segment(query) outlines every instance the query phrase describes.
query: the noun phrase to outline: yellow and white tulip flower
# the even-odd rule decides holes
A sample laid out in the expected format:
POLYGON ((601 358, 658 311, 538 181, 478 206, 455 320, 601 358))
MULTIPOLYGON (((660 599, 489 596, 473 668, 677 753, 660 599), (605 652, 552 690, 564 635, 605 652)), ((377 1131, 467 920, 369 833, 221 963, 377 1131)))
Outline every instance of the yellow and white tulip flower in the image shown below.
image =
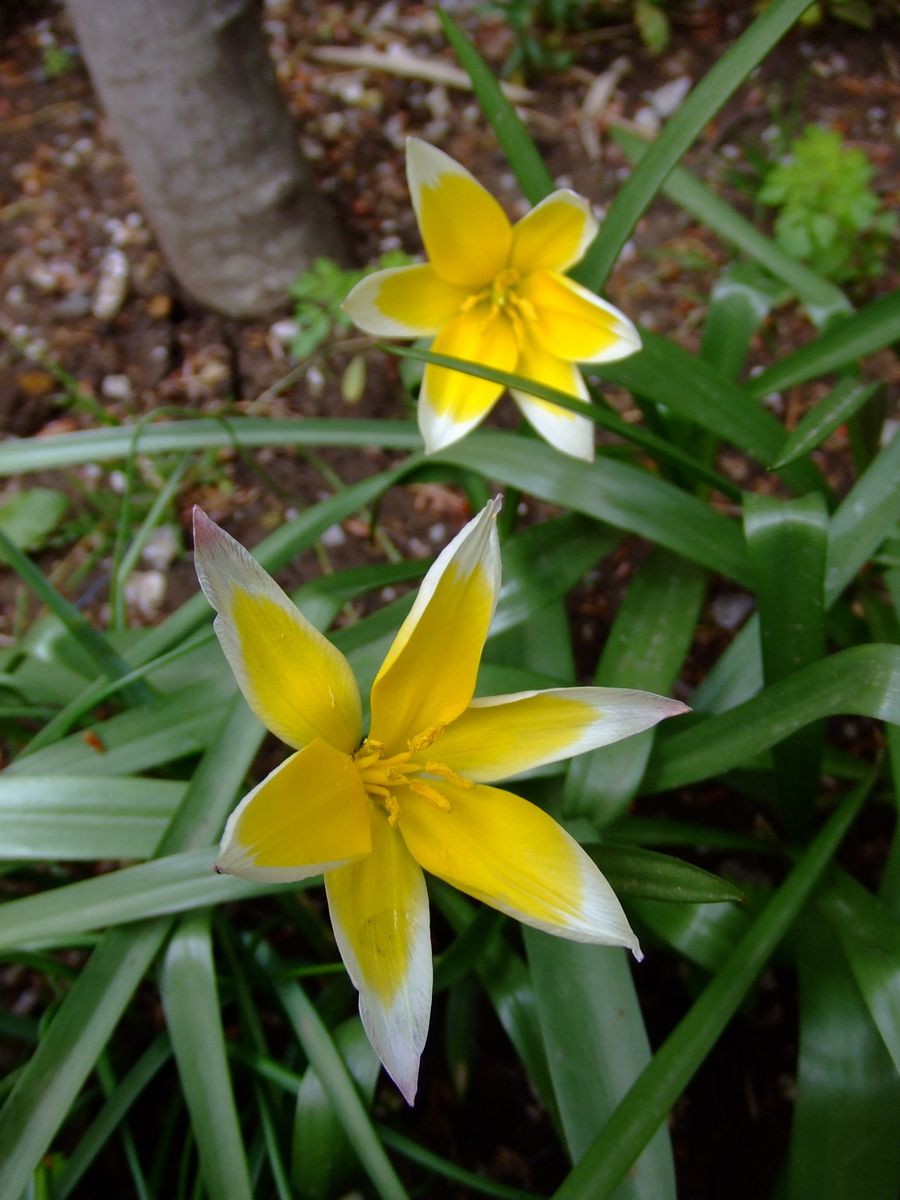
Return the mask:
POLYGON ((202 589, 216 611, 215 631, 248 704, 264 724, 295 751, 241 801, 226 824, 216 868, 251 880, 291 882, 323 873, 336 942, 356 989, 363 1025, 379 1058, 409 1103, 413 1102, 431 1007, 432 973, 428 900, 423 870, 529 925, 574 940, 624 946, 640 956, 637 940, 609 884, 579 845, 540 808, 490 783, 619 740, 685 710, 679 702, 639 691, 590 687, 557 689, 473 699, 479 663, 500 587, 500 560, 494 500, 463 528, 431 566, 372 686, 370 732, 363 738, 360 693, 346 658, 306 619, 247 550, 195 508, 195 558, 202 589))
MULTIPOLYGON (((629 355, 641 348, 636 328, 621 312, 563 274, 580 260, 597 233, 597 222, 586 199, 569 190, 557 190, 513 226, 497 202, 468 171, 443 152, 412 136, 407 142, 407 179, 429 263, 377 271, 356 285, 343 305, 348 315, 360 328, 376 336, 413 338, 435 335, 431 350, 520 375, 588 402, 588 392, 576 363, 607 363, 629 355)), ((504 387, 454 370, 427 364, 419 398, 418 417, 427 452, 436 451, 460 439, 488 414, 504 387)), ((517 389, 511 394, 535 430, 561 452, 590 461, 595 453, 592 421, 517 389)))

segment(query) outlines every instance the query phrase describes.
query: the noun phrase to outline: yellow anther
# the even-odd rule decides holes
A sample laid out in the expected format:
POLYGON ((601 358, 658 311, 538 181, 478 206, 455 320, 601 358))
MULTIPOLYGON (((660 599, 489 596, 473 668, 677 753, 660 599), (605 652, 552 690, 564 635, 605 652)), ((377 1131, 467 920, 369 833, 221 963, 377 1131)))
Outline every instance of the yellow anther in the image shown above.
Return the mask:
POLYGON ((439 762, 427 762, 424 767, 424 771, 429 774, 436 775, 463 788, 471 788, 475 785, 472 781, 460 775, 444 764, 439 762))
POLYGON ((426 749, 433 744, 438 737, 443 733, 446 727, 445 723, 438 722, 410 738, 407 743, 408 748, 410 752, 419 752, 426 749))
POLYGON ((388 823, 392 827, 396 827, 399 818, 400 808, 399 803, 393 795, 388 794, 384 802, 384 806, 386 810, 388 823))
POLYGON ((451 810, 451 805, 448 799, 426 782, 416 779, 409 781, 408 786, 415 793, 427 801, 439 810, 447 812, 451 810))

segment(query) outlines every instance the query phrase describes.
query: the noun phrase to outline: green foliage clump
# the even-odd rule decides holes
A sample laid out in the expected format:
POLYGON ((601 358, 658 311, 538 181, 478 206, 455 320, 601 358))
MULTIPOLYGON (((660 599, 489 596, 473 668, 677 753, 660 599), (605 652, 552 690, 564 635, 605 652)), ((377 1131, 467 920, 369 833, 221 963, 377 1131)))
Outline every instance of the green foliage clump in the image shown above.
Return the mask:
POLYGON ((573 62, 573 53, 565 43, 566 35, 576 32, 584 32, 604 23, 632 19, 643 42, 652 52, 659 52, 667 45, 670 31, 668 19, 660 3, 655 0, 605 0, 601 2, 586 0, 492 0, 490 7, 499 11, 515 38, 515 43, 502 68, 502 74, 507 78, 513 75, 536 76, 547 72, 564 70, 573 62))
POLYGON ((810 124, 792 143, 786 158, 770 170, 758 195, 762 203, 779 208, 775 223, 775 236, 784 251, 837 283, 876 277, 881 269, 889 238, 896 225, 896 215, 882 210, 880 198, 869 188, 874 168, 861 150, 845 146, 838 132, 810 124))
POLYGON ((346 332, 352 325, 341 309, 341 304, 355 285, 374 270, 411 264, 415 260, 402 250, 392 250, 382 254, 372 267, 361 269, 345 269, 327 257, 317 258, 310 269, 304 271, 290 287, 290 294, 295 302, 293 317, 299 329, 290 347, 292 356, 299 360, 309 356, 334 333, 346 332))

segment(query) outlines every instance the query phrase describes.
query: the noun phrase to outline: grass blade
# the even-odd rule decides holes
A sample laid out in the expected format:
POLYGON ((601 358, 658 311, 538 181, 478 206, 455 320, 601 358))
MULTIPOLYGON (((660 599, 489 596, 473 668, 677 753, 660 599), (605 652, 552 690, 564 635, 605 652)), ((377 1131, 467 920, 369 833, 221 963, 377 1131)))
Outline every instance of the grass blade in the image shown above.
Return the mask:
POLYGON ((871 786, 871 781, 852 790, 818 833, 781 886, 775 892, 694 1005, 659 1050, 575 1168, 555 1194, 554 1200, 607 1200, 634 1161, 655 1134, 678 1095, 700 1065, 801 910, 841 842, 871 786))
POLYGON ((283 419, 237 417, 233 418, 202 418, 78 431, 46 437, 3 441, 0 445, 0 477, 94 462, 99 463, 128 458, 133 449, 146 456, 214 449, 256 449, 272 446, 299 447, 340 446, 359 448, 375 445, 388 449, 421 450, 421 436, 413 423, 408 421, 327 419, 323 418, 283 419))
MULTIPOLYGON (((850 314, 853 306, 837 287, 782 251, 775 241, 768 238, 729 204, 714 194, 694 175, 682 166, 675 166, 662 187, 663 193, 727 242, 739 249, 791 288, 804 306, 816 327, 823 328, 834 316, 850 314)), ((649 150, 648 142, 621 127, 614 125, 610 132, 616 142, 633 161, 639 160, 649 150)))
POLYGON ((161 1034, 151 1044, 120 1081, 114 1092, 109 1096, 102 1109, 67 1160, 62 1175, 54 1182, 54 1200, 67 1200, 93 1162, 140 1094, 152 1080, 171 1055, 171 1046, 167 1035, 161 1034))
POLYGON ((896 1072, 900 1074, 900 925, 879 900, 848 875, 835 871, 818 898, 818 905, 836 936, 847 963, 894 1064, 896 1072))
POLYGON ((857 413, 882 388, 879 383, 866 384, 850 377, 840 380, 829 393, 806 413, 784 444, 772 469, 778 469, 807 455, 827 438, 836 429, 857 413))
MULTIPOLYGON (((18 1197, 66 1116, 134 992, 170 931, 171 921, 166 918, 142 922, 134 928, 108 931, 59 1007, 0 1112, 0 1196, 18 1197)), ((241 705, 224 725, 220 739, 200 762, 181 807, 161 842, 160 853, 169 854, 212 841, 233 802, 261 738, 260 726, 241 705)), ((13 944, 19 944, 22 938, 13 930, 13 944)), ((2 911, 6 914, 13 905, 4 905, 2 911)))
MULTIPOLYGON (((791 502, 751 493, 744 501, 744 524, 748 549, 756 575, 756 591, 765 682, 771 685, 826 656, 824 589, 828 518, 822 497, 817 493, 791 502)), ((773 752, 779 803, 787 829, 795 837, 808 836, 819 777, 825 727, 813 722, 779 744, 773 752)))
POLYGON ((840 321, 812 342, 786 356, 758 376, 747 385, 748 394, 757 397, 765 396, 853 364, 900 339, 900 289, 871 302, 867 307, 840 321))
POLYGON ((693 722, 690 726, 658 740, 641 789, 653 793, 714 776, 750 760, 804 726, 825 717, 840 714, 868 716, 900 724, 900 647, 880 644, 870 644, 845 650, 812 664, 725 713, 693 722))
MULTIPOLYGON (((616 615, 597 668, 595 682, 599 686, 640 688, 655 692, 669 692, 692 640, 705 586, 705 573, 693 564, 657 548, 646 560, 637 572, 616 615)), ((567 770, 564 797, 564 812, 570 816, 586 816, 600 828, 623 813, 638 790, 656 735, 652 730, 574 758, 567 770)))
MULTIPOLYGON (((33 593, 62 623, 68 633, 89 657, 99 672, 108 678, 114 679, 127 672, 129 666, 112 647, 104 636, 90 624, 80 611, 67 601, 50 583, 33 562, 0 530, 0 554, 33 593)), ((151 700, 153 692, 144 681, 129 685, 129 694, 134 701, 151 700)))
POLYGON ((573 276, 596 292, 601 290, 626 242, 672 170, 711 119, 808 7, 808 0, 777 0, 763 11, 692 91, 649 150, 644 155, 610 206, 600 232, 573 276))
MULTIPOLYGON (((508 387, 523 391, 587 418, 599 426, 636 445, 660 462, 683 468, 690 475, 727 495, 734 496, 737 490, 733 484, 686 451, 640 426, 628 423, 608 408, 596 403, 588 404, 566 393, 529 378, 479 363, 413 346, 401 346, 383 343, 380 348, 398 357, 449 367, 474 377, 501 383, 508 387)), ((666 393, 670 408, 679 412, 683 406, 696 415, 699 411, 696 393, 704 387, 703 380, 691 378, 693 358, 662 339, 658 339, 663 356, 671 349, 672 354, 685 355, 677 361, 687 379, 677 376, 674 388, 666 393)), ((756 426, 767 428, 773 446, 781 441, 780 426, 767 413, 755 406, 748 406, 739 389, 731 388, 730 396, 746 416, 738 432, 739 437, 744 435, 744 425, 748 426, 747 438, 764 436, 756 426), (760 414, 759 420, 754 422, 754 407, 760 414)), ((655 368, 639 376, 651 389, 656 381, 655 368)), ((720 419, 724 428, 731 428, 728 413, 718 418, 714 413, 713 420, 720 419)), ((604 376, 615 378, 616 366, 603 367, 604 376)), ((727 382, 716 376, 720 388, 728 388, 727 382)), ((710 384, 705 391, 710 394, 714 388, 710 384)))
POLYGON ((485 431, 432 455, 433 461, 450 462, 479 472, 504 484, 519 488, 538 498, 564 506, 622 530, 639 534, 694 562, 747 583, 751 574, 742 538, 735 525, 695 497, 649 473, 606 457, 591 465, 549 451, 543 443, 493 431, 485 431))
MULTIPOLYGON (((362 1165, 383 1200, 410 1200, 380 1142, 358 1093, 329 1033, 300 985, 289 982, 275 982, 275 990, 309 1062, 313 1066, 362 1165)), ((274 954, 268 947, 261 947, 257 954, 262 966, 269 970, 279 967, 274 954)))
POLYGON ((524 125, 503 93, 492 72, 467 36, 444 9, 438 9, 443 31, 460 64, 469 76, 483 114, 492 127, 526 198, 533 206, 554 190, 555 184, 524 125))
POLYGON ((213 959, 208 912, 198 912, 182 919, 166 951, 160 978, 160 990, 167 1024, 199 1154, 202 1175, 209 1193, 218 1200, 252 1200, 252 1188, 227 1063, 213 959))
MULTIPOLYGON (((292 1182, 297 1191, 309 1200, 328 1200, 332 1195, 343 1195, 352 1179, 356 1162, 351 1145, 314 1067, 309 1066, 298 1088, 292 1140, 292 1182)), ((371 1104, 381 1066, 368 1041, 358 1018, 354 1018, 337 1027, 334 1036, 334 1041, 357 1087, 367 1103, 371 1104)))
MULTIPOLYGON (((650 1059, 650 1049, 625 952, 615 947, 579 945, 527 928, 524 935, 541 1024, 569 1154, 574 1163, 580 1160, 650 1059)), ((673 1200, 676 1194, 672 1150, 666 1129, 661 1124, 616 1193, 616 1200, 673 1200)))
POLYGON ((900 433, 895 433, 890 442, 884 446, 844 499, 832 518, 828 549, 826 581, 826 603, 830 605, 850 583, 862 567, 891 533, 900 516, 900 433))
POLYGON ((819 1194, 831 1200, 894 1200, 900 1189, 900 1081, 827 926, 812 912, 797 931, 797 957, 800 1021, 797 1085, 786 1188, 787 1200, 802 1200, 819 1194))
POLYGON ((54 859, 63 861, 150 857, 173 814, 183 798, 187 785, 179 781, 131 778, 62 777, 46 776, 20 778, 0 776, 0 859, 54 859))

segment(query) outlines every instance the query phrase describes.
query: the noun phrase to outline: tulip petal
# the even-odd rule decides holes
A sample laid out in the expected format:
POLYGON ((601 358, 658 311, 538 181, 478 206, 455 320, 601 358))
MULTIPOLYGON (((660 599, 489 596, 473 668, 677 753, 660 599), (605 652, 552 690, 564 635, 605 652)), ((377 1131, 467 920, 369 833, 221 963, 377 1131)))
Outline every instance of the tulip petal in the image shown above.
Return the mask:
POLYGON ((651 727, 663 719, 689 711, 681 702, 651 693, 629 689, 586 687, 532 691, 473 700, 468 709, 452 723, 426 752, 429 759, 438 761, 466 778, 480 783, 501 780, 538 766, 568 758, 620 740, 651 727))
POLYGON ((261 882, 293 882, 316 875, 370 853, 369 807, 360 774, 351 758, 318 739, 284 761, 241 801, 229 818, 221 842, 217 870, 261 882))
POLYGON ((194 512, 195 563, 201 588, 218 614, 214 628, 247 703, 268 729, 293 748, 303 747, 319 737, 348 754, 358 744, 361 734, 361 704, 355 679, 344 655, 308 622, 278 585, 239 543, 195 507, 194 512))
POLYGON ((615 307, 567 277, 552 271, 535 271, 525 277, 519 285, 520 294, 533 306, 537 318, 529 327, 546 350, 560 358, 573 362, 599 363, 612 361, 626 357, 640 349, 640 338, 632 322, 615 307))
POLYGON ((446 546, 427 573, 412 608, 401 627, 373 683, 371 695, 372 722, 370 739, 382 743, 386 755, 406 750, 408 739, 426 732, 434 736, 468 707, 473 694, 480 658, 500 588, 500 554, 495 520, 500 502, 492 501, 446 546))
POLYGON ((597 233, 598 223, 586 199, 570 190, 563 189, 548 196, 514 226, 510 266, 524 274, 539 270, 565 271, 580 260, 597 233))
POLYGON ((406 157, 409 188, 423 241, 430 261, 440 277, 450 283, 478 289, 486 285, 506 266, 512 239, 511 225, 499 204, 467 170, 446 154, 418 138, 410 137, 407 141, 406 157))
POLYGON ((639 957, 639 944, 611 887, 581 847, 542 809, 508 792, 478 784, 467 788, 436 778, 433 785, 450 804, 446 812, 411 791, 398 792, 401 832, 414 858, 424 869, 465 892, 535 928, 573 940, 627 946, 639 957))
MULTIPOLYGON (((434 452, 460 439, 485 417, 503 390, 503 385, 476 378, 463 372, 427 364, 419 396, 418 419, 427 452, 434 452)), ((479 305, 449 322, 440 332, 431 347, 432 351, 472 361, 501 370, 512 371, 518 360, 519 348, 512 324, 501 312, 492 312, 487 305, 479 305)))
POLYGON ((336 942, 351 979, 359 994, 359 1011, 366 1034, 383 1065, 410 1105, 416 1094, 419 1061, 427 1035, 431 1007, 432 971, 428 898, 424 878, 397 831, 390 826, 382 813, 371 813, 372 853, 362 861, 329 873, 324 879, 336 942))
POLYGON ((456 315, 469 293, 468 289, 447 282, 439 277, 430 264, 384 269, 363 278, 351 291, 341 306, 353 322, 368 333, 383 337, 417 337, 435 333, 456 315))
MULTIPOLYGON (((511 394, 532 427, 552 445, 563 453, 590 462, 594 456, 594 425, 589 419, 515 388, 511 394)), ((580 372, 575 365, 549 353, 535 338, 529 337, 523 341, 517 373, 589 403, 588 391, 580 372)))

